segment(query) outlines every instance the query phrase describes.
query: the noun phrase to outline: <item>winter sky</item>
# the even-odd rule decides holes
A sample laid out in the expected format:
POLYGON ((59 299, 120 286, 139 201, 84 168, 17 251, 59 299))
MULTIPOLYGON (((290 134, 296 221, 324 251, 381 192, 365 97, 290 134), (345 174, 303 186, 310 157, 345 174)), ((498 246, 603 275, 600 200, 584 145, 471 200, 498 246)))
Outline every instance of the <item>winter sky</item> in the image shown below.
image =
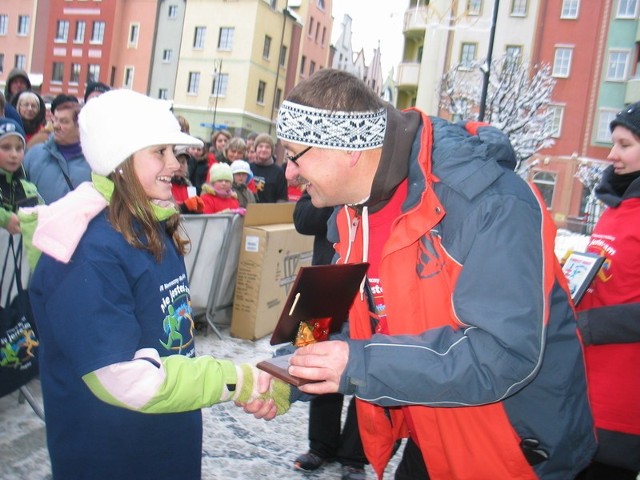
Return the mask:
POLYGON ((352 44, 355 54, 364 48, 365 61, 367 65, 371 62, 373 51, 380 41, 382 72, 385 79, 390 69, 394 68, 394 77, 397 72, 397 66, 401 59, 403 45, 402 24, 403 16, 408 4, 408 0, 333 0, 333 15, 334 21, 332 43, 336 42, 341 33, 341 27, 344 15, 349 14, 352 19, 352 44))

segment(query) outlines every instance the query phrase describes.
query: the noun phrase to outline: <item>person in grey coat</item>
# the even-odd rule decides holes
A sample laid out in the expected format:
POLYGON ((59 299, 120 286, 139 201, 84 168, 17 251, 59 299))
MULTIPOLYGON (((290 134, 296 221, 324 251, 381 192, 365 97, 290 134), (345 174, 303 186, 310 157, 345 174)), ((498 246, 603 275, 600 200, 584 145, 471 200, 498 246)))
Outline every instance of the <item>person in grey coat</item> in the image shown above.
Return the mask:
POLYGON ((27 151, 24 162, 24 166, 28 179, 35 185, 47 205, 61 198, 80 184, 91 179, 91 169, 84 156, 80 143, 78 116, 81 108, 77 98, 65 95, 59 95, 52 103, 51 109, 53 117, 54 130, 46 142, 34 146, 27 151))

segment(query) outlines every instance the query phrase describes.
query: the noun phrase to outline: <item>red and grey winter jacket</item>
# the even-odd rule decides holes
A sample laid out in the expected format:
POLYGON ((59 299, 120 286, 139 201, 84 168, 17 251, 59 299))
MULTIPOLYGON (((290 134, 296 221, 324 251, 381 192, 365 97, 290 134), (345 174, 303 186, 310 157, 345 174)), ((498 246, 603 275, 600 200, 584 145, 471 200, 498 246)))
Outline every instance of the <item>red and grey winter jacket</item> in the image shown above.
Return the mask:
POLYGON ((598 196, 608 207, 601 216, 591 236, 587 250, 606 257, 606 261, 578 306, 579 314, 578 320, 585 345, 590 399, 596 427, 600 430, 608 431, 598 453, 604 462, 636 470, 640 469, 640 377, 636 371, 640 361, 640 254, 640 223, 640 178, 636 178, 622 193, 614 187, 615 177, 612 165, 605 172, 596 192, 598 196))
POLYGON ((330 223, 329 238, 335 242, 340 264, 366 260, 367 235, 359 218, 379 212, 401 182, 408 179, 408 194, 383 248, 379 269, 390 335, 372 334, 367 294, 359 294, 350 313, 350 358, 339 391, 358 397, 358 421, 367 457, 380 477, 397 438, 409 433, 420 447, 432 480, 485 479, 571 479, 589 463, 596 446, 586 389, 583 355, 563 275, 553 252, 555 228, 537 194, 513 172, 514 153, 505 136, 493 127, 454 124, 413 111, 399 113, 389 109, 385 147, 366 208, 344 207, 336 211, 330 223))

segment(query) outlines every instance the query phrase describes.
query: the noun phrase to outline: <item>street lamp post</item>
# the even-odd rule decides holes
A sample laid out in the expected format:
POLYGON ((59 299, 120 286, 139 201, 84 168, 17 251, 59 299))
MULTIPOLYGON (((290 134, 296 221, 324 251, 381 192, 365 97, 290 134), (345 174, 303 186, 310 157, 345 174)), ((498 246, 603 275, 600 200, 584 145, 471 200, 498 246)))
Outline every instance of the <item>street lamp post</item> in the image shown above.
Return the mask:
POLYGON ((214 76, 213 92, 215 96, 214 103, 213 121, 212 128, 212 134, 216 129, 216 119, 218 98, 220 93, 220 86, 219 81, 221 73, 222 59, 213 59, 214 67, 213 78, 214 76))
POLYGON ((480 102, 478 120, 480 121, 484 121, 490 74, 496 26, 499 6, 500 0, 494 0, 494 3, 492 19, 487 57, 485 65, 481 69, 483 73, 483 81, 480 102))

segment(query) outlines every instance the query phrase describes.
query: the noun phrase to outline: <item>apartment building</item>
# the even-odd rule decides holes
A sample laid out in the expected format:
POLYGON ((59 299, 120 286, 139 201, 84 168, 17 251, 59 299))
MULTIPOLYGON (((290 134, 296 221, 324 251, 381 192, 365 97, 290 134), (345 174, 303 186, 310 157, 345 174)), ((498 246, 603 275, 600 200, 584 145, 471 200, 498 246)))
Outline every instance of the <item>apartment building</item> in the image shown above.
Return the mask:
POLYGON ((280 103, 298 80, 327 65, 330 51, 329 45, 332 23, 330 0, 188 0, 186 8, 174 99, 175 111, 189 119, 194 134, 208 139, 214 129, 226 128, 239 136, 252 131, 275 133, 275 120, 280 103))
MULTIPOLYGON (((3 1, 0 5, 0 83, 5 84, 9 73, 13 68, 19 68, 29 73, 31 84, 38 87, 42 82, 42 72, 44 61, 42 54, 43 50, 34 51, 34 45, 41 44, 46 36, 47 25, 36 17, 36 2, 12 1, 3 1)), ((43 1, 41 5, 44 12, 48 12, 48 1, 43 1)))
MULTIPOLYGON (((100 81, 114 88, 128 88, 172 102, 175 112, 188 118, 193 133, 207 140, 214 129, 227 128, 235 135, 243 135, 251 131, 274 133, 274 124, 278 107, 288 92, 296 83, 332 63, 331 37, 333 25, 331 0, 4 0, 0 6, 0 86, 13 66, 19 66, 30 74, 34 86, 46 97, 66 93, 82 98, 88 81, 100 81)), ((373 52, 372 66, 366 66, 363 51, 355 58, 351 56, 351 65, 357 65, 360 76, 375 89, 381 92, 383 80, 380 71, 380 51, 373 52)))
POLYGON ((439 110, 439 81, 452 66, 487 58, 493 11, 498 4, 494 35, 493 56, 515 55, 532 65, 549 64, 556 83, 551 104, 555 145, 539 152, 532 160, 534 164, 529 173, 530 179, 540 188, 557 225, 584 231, 585 214, 588 192, 575 175, 581 165, 604 163, 611 145, 608 125, 615 114, 626 104, 640 100, 640 73, 638 67, 640 32, 638 20, 639 0, 603 0, 596 2, 577 0, 411 0, 404 21, 405 46, 397 77, 397 105, 402 108, 415 105, 432 114, 445 114, 439 110))

